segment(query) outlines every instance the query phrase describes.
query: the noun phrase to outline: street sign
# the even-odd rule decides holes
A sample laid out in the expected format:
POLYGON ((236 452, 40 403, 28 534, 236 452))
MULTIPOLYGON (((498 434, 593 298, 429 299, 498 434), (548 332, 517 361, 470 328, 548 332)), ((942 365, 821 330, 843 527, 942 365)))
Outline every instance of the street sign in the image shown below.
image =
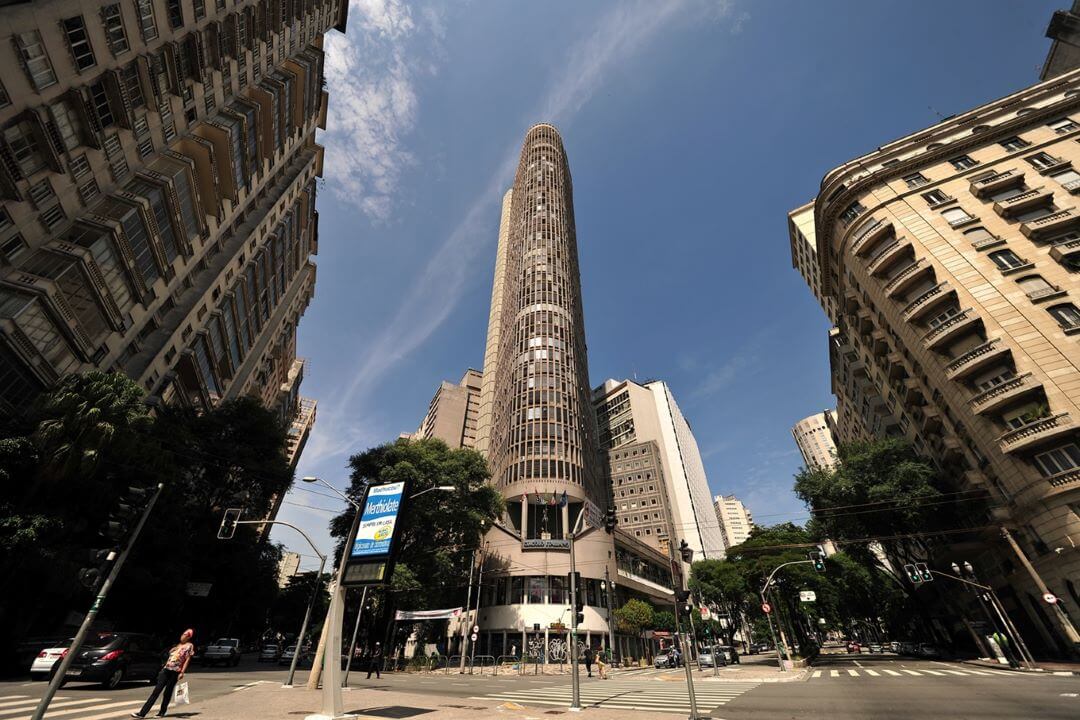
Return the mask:
POLYGON ((473 634, 474 633, 478 633, 479 631, 479 627, 478 625, 474 625, 472 629, 473 634))
POLYGON ((598 529, 604 528, 605 520, 604 516, 597 505, 587 498, 583 499, 583 511, 585 514, 585 522, 591 527, 598 529))
POLYGON ((379 585, 388 583, 392 575, 399 516, 403 510, 407 495, 405 481, 369 486, 365 495, 361 517, 355 534, 346 544, 349 550, 343 581, 344 586, 379 585))
POLYGON ((1058 598, 1052 593, 1048 592, 1043 595, 1044 602, 1052 605, 1058 603, 1058 598))
POLYGON ((767 613, 765 614, 771 613, 771 606, 768 602, 764 602, 761 607, 763 612, 767 613))
POLYGON ((709 620, 711 617, 711 613, 709 609, 705 606, 700 606, 699 610, 702 620, 709 620))
POLYGON ((816 601, 816 595, 815 591, 800 591, 800 602, 812 602, 816 601))
POLYGON ((477 641, 478 635, 475 633, 474 632, 471 636, 471 641, 473 642, 477 641))

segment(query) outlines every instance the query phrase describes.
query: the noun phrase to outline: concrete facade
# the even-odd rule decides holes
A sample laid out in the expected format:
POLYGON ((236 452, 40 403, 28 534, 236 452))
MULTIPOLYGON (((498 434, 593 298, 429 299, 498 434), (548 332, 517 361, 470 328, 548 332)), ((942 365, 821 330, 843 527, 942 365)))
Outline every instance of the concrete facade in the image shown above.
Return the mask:
POLYGON ((797 423, 791 430, 794 439, 802 456, 805 467, 831 468, 835 465, 837 448, 832 429, 836 424, 836 410, 828 410, 805 418, 797 423))
MULTIPOLYGON (((829 172, 822 181, 814 217, 822 292, 836 300, 840 316, 830 346, 836 388, 838 370, 857 374, 870 390, 853 410, 864 410, 881 422, 875 434, 906 436, 963 490, 985 490, 993 507, 991 518, 972 518, 972 537, 982 541, 964 556, 998 587, 1008 608, 1026 616, 1029 633, 1052 651, 1075 652, 1079 638, 1068 616, 1080 618, 1080 451, 1076 421, 1080 407, 1079 309, 1080 206, 1073 195, 1080 189, 1080 72, 1074 70, 880 147, 829 172), (1062 601, 1057 607, 1043 602, 1041 582, 1062 601), (1018 541, 1015 552, 1006 535, 1018 541)), ((838 423, 845 422, 838 395, 838 423)))
POLYGON ((725 496, 719 496, 714 497, 714 511, 720 523, 725 538, 725 551, 747 540, 754 526, 752 515, 742 502, 733 495, 725 496))
POLYGON ((294 466, 315 418, 314 404, 298 396, 305 363, 296 357, 296 326, 313 294, 318 243, 315 179, 321 175, 323 148, 315 143, 316 128, 325 126, 328 96, 323 87, 323 32, 346 27, 346 0, 202 2, 82 2, 58 0, 4 5, 3 17, 9 39, 0 52, 0 237, 0 411, 16 412, 67 373, 96 369, 124 371, 146 389, 151 402, 179 403, 206 409, 221 400, 246 394, 260 398, 290 429, 289 459, 294 466))
POLYGON ((1045 81, 1063 73, 1080 68, 1080 0, 1074 0, 1070 9, 1056 11, 1052 16, 1045 35, 1053 41, 1040 74, 1040 79, 1045 81))
MULTIPOLYGON (((618 381, 609 379, 593 391, 593 404, 596 411, 600 448, 609 453, 635 443, 655 443, 661 461, 659 470, 665 484, 672 524, 664 543, 685 541, 695 551, 695 559, 724 557, 724 540, 712 506, 712 498, 700 453, 690 426, 682 414, 667 384, 662 381, 652 381, 640 384, 631 380, 618 381)), ((616 495, 617 508, 621 523, 626 512, 633 516, 632 508, 622 509, 623 499, 616 495)), ((642 461, 625 459, 616 461, 614 479, 618 479, 617 467, 621 463, 642 461)), ((636 535, 650 527, 633 528, 636 535)), ((659 519, 650 517, 648 525, 659 519)))
POLYGON ((475 447, 478 422, 480 397, 482 385, 482 372, 472 369, 468 369, 458 384, 443 381, 430 402, 427 414, 416 432, 403 436, 416 439, 439 438, 452 448, 475 447))

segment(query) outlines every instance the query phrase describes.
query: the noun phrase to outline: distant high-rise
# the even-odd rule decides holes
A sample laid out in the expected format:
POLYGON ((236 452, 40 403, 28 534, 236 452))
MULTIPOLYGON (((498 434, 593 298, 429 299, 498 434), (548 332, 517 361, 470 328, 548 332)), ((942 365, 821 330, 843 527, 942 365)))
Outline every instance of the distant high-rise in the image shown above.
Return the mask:
MULTIPOLYGON (((631 380, 618 381, 609 379, 593 391, 593 402, 596 410, 601 450, 606 451, 613 479, 617 482, 623 469, 637 473, 643 460, 632 455, 631 443, 654 443, 658 450, 660 463, 658 478, 666 484, 666 499, 659 495, 656 502, 666 501, 669 505, 676 545, 684 539, 695 552, 695 559, 724 557, 723 537, 712 508, 712 499, 702 459, 690 425, 682 414, 667 383, 657 380, 640 384, 631 380)), ((666 547, 668 528, 664 520, 664 508, 648 510, 648 525, 641 525, 637 497, 619 494, 630 489, 616 486, 614 498, 619 519, 638 536, 662 549, 666 547), (664 533, 657 541, 654 533, 664 533)), ((641 447, 640 452, 647 455, 648 447, 641 447)))
POLYGON ((830 468, 835 465, 837 447, 833 437, 831 426, 835 423, 836 415, 835 410, 828 410, 805 418, 797 423, 791 430, 794 439, 803 458, 804 464, 807 468, 830 468))
POLYGON ((427 414, 416 432, 402 436, 417 439, 439 438, 452 448, 475 447, 482 376, 480 371, 468 369, 458 384, 443 381, 430 402, 427 414))
POLYGON ((751 513, 735 495, 719 496, 714 497, 714 512, 720 523, 724 536, 725 548, 729 549, 744 542, 749 536, 753 528, 753 519, 751 513))
POLYGON ((333 27, 345 31, 348 0, 195 2, 57 0, 53 2, 2 2, 6 42, 0 55, 0 413, 18 413, 66 374, 96 369, 123 371, 145 389, 150 400, 208 409, 223 400, 248 395, 259 398, 289 428, 288 459, 294 467, 315 417, 314 403, 298 396, 305 363, 296 356, 296 327, 314 292, 317 246, 316 178, 322 175, 323 148, 314 141, 317 128, 326 128, 328 93, 323 84, 323 34, 333 27))

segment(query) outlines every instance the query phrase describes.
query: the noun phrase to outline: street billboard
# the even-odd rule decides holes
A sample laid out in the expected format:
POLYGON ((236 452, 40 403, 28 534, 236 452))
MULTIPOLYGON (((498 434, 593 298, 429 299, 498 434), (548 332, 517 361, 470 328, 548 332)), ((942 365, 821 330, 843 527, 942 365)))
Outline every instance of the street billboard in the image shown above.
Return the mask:
POLYGON ((364 510, 350 554, 350 558, 364 558, 389 554, 393 539, 405 486, 403 482, 372 486, 368 491, 364 510))

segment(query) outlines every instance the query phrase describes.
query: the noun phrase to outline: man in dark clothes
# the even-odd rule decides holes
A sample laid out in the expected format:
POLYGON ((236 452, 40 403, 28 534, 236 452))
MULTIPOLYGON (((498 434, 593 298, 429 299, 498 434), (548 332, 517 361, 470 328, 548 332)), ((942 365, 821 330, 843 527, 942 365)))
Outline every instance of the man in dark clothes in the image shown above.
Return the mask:
POLYGON ((376 675, 377 679, 381 679, 382 650, 381 643, 377 642, 369 655, 367 679, 369 680, 373 671, 376 675))
POLYGON ((592 665, 594 661, 594 655, 593 651, 591 647, 584 649, 583 658, 584 662, 588 675, 588 677, 592 677, 592 665))

